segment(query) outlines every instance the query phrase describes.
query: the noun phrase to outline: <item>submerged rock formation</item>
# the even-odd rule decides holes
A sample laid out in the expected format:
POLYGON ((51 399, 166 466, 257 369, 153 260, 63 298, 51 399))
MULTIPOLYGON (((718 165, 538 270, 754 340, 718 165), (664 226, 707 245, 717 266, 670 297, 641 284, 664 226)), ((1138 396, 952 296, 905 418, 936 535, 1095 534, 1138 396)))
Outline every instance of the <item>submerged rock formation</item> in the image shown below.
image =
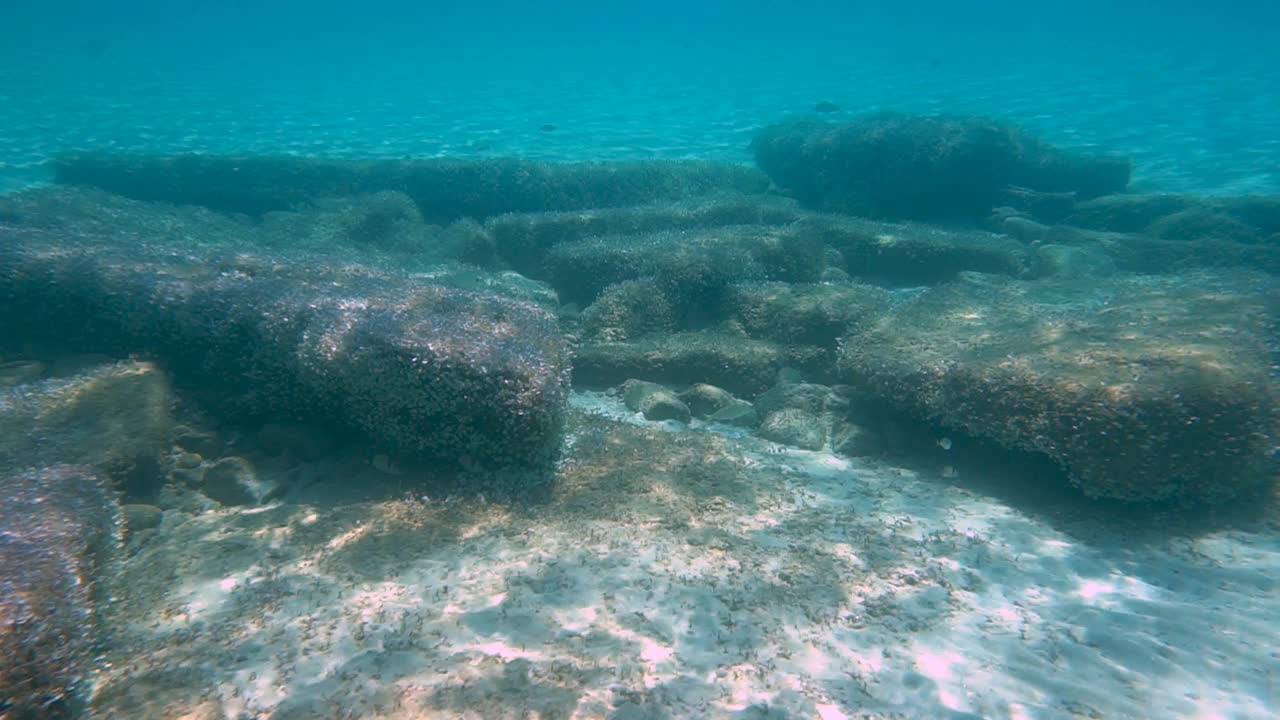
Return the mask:
POLYGON ((272 211, 286 210, 321 198, 393 191, 406 193, 430 222, 443 222, 468 217, 479 220, 510 212, 564 211, 672 201, 731 191, 750 193, 764 191, 768 180, 753 168, 697 161, 598 162, 561 164, 514 159, 334 160, 288 157, 187 155, 167 156, 84 154, 63 156, 54 163, 57 183, 90 186, 138 200, 203 206, 217 211, 259 216, 272 211))
POLYGON ((0 331, 8 341, 37 341, 55 346, 117 354, 146 353, 162 358, 179 381, 196 387, 220 410, 232 416, 286 421, 304 418, 366 438, 374 447, 393 456, 487 467, 546 469, 557 455, 567 391, 567 360, 554 315, 539 304, 487 290, 463 290, 425 276, 355 264, 308 252, 263 254, 246 244, 170 242, 164 235, 136 232, 123 220, 116 234, 98 234, 67 226, 43 229, 0 225, 0 297, 7 311, 0 317, 0 331))
POLYGON ((1275 318, 1265 299, 1278 295, 1275 283, 1262 273, 1198 273, 1179 276, 1121 276, 1094 282, 1022 282, 975 275, 932 290, 888 313, 874 328, 846 340, 840 366, 847 382, 899 409, 1015 448, 1041 452, 1063 465, 1074 483, 1089 495, 1127 500, 1222 501, 1244 496, 1272 479, 1275 468, 1271 452, 1280 438, 1280 396, 1270 368, 1275 318))
POLYGON ((111 581, 120 547, 122 528, 121 511, 114 496, 92 472, 82 467, 61 465, 40 469, 0 472, 0 624, 0 717, 22 720, 79 717, 87 703, 104 633, 103 617, 111 596, 111 581))
POLYGON ((752 142, 757 163, 778 187, 812 208, 882 219, 977 223, 989 214, 1008 187, 1022 187, 1041 192, 1068 192, 1085 199, 1122 191, 1129 182, 1130 162, 1119 158, 1093 158, 1062 152, 1017 129, 985 119, 957 117, 917 117, 885 113, 838 125, 814 120, 784 122, 764 128, 752 142))

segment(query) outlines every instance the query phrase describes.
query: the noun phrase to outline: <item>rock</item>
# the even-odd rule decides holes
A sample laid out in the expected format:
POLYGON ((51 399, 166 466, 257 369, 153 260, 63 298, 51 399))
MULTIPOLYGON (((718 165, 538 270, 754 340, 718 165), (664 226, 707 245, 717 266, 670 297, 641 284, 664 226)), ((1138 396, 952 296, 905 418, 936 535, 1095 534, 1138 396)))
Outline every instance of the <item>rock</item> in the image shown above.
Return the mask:
POLYGON ((203 460, 204 457, 218 457, 222 452, 224 445, 222 440, 217 433, 209 430, 193 428, 186 425, 179 424, 174 426, 171 431, 170 436, 175 446, 203 460))
POLYGON ((708 331, 654 336, 623 343, 585 343, 576 350, 574 361, 574 381, 588 387, 609 387, 635 377, 679 387, 706 381, 742 396, 753 396, 772 385, 778 369, 785 365, 798 365, 819 373, 829 360, 825 355, 734 335, 708 331))
POLYGON ((759 416, 753 405, 747 401, 735 398, 732 403, 715 411, 706 417, 707 422, 746 428, 755 428, 759 423, 759 416))
POLYGON ((718 387, 704 383, 696 383, 678 395, 680 400, 686 404, 694 416, 704 418, 734 404, 738 400, 731 393, 718 387))
POLYGON ((1122 191, 1130 179, 1129 161, 1117 158, 1093 158, 1062 152, 1016 129, 979 118, 911 117, 886 113, 864 117, 841 126, 814 120, 792 121, 769 126, 758 133, 752 144, 757 164, 775 184, 811 208, 881 219, 976 223, 988 216, 1011 185, 1041 193, 1070 193, 1085 199, 1122 191))
POLYGON ((826 444, 827 425, 821 417, 799 409, 789 408, 766 413, 756 432, 760 436, 779 443, 810 450, 821 450, 826 444))
POLYGON ((820 243, 813 237, 767 226, 728 226, 688 231, 663 231, 641 235, 603 236, 561 243, 548 250, 545 263, 548 280, 567 301, 591 303, 610 285, 629 280, 652 279, 676 308, 678 321, 692 315, 713 313, 732 284, 754 279, 784 280, 791 282, 812 282, 820 278, 826 260, 820 243))
POLYGON ((1227 213, 1215 208, 1196 207, 1166 215, 1156 220, 1146 227, 1144 232, 1158 238, 1169 240, 1182 240, 1186 241, 1211 240, 1250 244, 1257 244, 1263 242, 1263 236, 1258 229, 1250 226, 1227 213))
POLYGON ((1076 210, 1076 194, 1072 192, 1040 192, 1026 188, 1010 186, 1000 191, 996 201, 998 206, 1010 209, 1030 216, 1040 223, 1055 224, 1061 222, 1076 210))
POLYGON ((628 380, 622 385, 621 390, 625 403, 630 410, 641 413, 647 420, 654 421, 676 420, 687 423, 691 417, 690 409, 670 390, 655 383, 636 380, 628 380))
MULTIPOLYGON (((487 290, 463 290, 436 282, 432 277, 301 253, 262 254, 252 246, 221 236, 216 244, 184 243, 177 254, 164 233, 152 235, 157 208, 142 208, 135 226, 127 213, 118 219, 119 232, 96 236, 70 224, 49 230, 0 227, 0 290, 9 311, 0 316, 0 335, 105 352, 154 354, 216 412, 231 420, 289 421, 302 416, 365 439, 377 452, 420 461, 454 463, 465 457, 476 467, 534 471, 528 477, 546 477, 559 452, 568 388, 568 358, 553 312, 541 305, 487 290)), ((169 219, 193 237, 200 237, 200 224, 180 214, 169 219)))
POLYGON ((106 626, 105 617, 121 547, 121 511, 111 491, 86 468, 66 465, 12 472, 0 477, 0 580, 0 713, 9 718, 79 718, 86 709, 106 626))
POLYGON ((856 333, 887 311, 891 301, 890 292, 868 285, 837 284, 748 283, 735 286, 731 292, 728 311, 739 322, 750 337, 791 345, 808 345, 833 351, 841 338, 856 333))
POLYGON ((133 536, 142 531, 154 528, 159 526, 163 517, 163 512, 159 507, 148 504, 128 504, 123 506, 125 529, 129 536, 133 536))
POLYGON ((202 492, 209 498, 227 506, 250 505, 260 505, 277 494, 283 489, 272 483, 260 478, 252 463, 242 457, 228 456, 207 467, 203 477, 202 492))
POLYGON ((1169 194, 1116 194, 1091 199, 1077 204, 1073 212, 1061 222, 1070 226, 1107 232, 1136 233, 1141 232, 1160 218, 1195 207, 1197 202, 1193 197, 1169 194))
POLYGON ((180 469, 187 470, 201 466, 205 459, 198 453, 187 452, 183 451, 178 453, 174 457, 174 466, 180 469))
POLYGON ((604 289, 597 299, 586 308, 582 314, 583 336, 587 342, 622 342, 657 333, 676 331, 676 312, 672 300, 662 286, 651 278, 618 282, 604 289))
POLYGON ((767 179, 753 168, 699 161, 659 161, 551 163, 512 159, 345 160, 290 157, 191 155, 167 156, 82 154, 59 157, 53 170, 59 184, 91 186, 137 200, 201 206, 222 212, 256 216, 301 206, 320 198, 398 191, 409 197, 429 223, 449 222, 467 217, 479 220, 511 212, 564 211, 667 202, 726 192, 759 193, 767 188, 767 179))
POLYGON ((910 223, 888 223, 829 215, 811 215, 791 228, 791 232, 804 236, 838 252, 844 269, 851 276, 864 282, 891 287, 931 285, 945 282, 966 271, 1018 277, 1024 273, 1029 263, 1028 250, 1024 243, 1004 235, 974 230, 955 230, 910 223))
POLYGON ((0 468, 50 464, 87 465, 132 497, 147 497, 161 481, 155 469, 165 448, 170 421, 169 406, 171 395, 168 380, 153 364, 131 361, 96 367, 71 377, 53 378, 10 388, 0 388, 0 468))
POLYGON ((515 269, 531 277, 545 277, 544 260, 548 251, 556 245, 590 238, 700 229, 731 225, 780 226, 794 221, 800 215, 794 201, 767 195, 718 194, 702 198, 633 207, 606 207, 570 212, 516 213, 498 216, 485 221, 485 230, 493 239, 496 253, 515 269))
POLYGON ((878 325, 844 346, 840 367, 848 381, 873 398, 916 417, 997 441, 1006 447, 1043 453, 1064 467, 1072 481, 1088 495, 1134 501, 1221 502, 1253 493, 1274 478, 1272 451, 1280 437, 1280 397, 1270 368, 1280 294, 1276 279, 1256 272, 1202 272, 1171 276, 1117 276, 1086 283, 1080 280, 1021 282, 974 275, 927 292, 887 314, 878 325))
POLYGON ((765 415, 781 409, 799 409, 815 415, 846 412, 848 405, 847 399, 828 386, 810 383, 789 381, 781 382, 760 395, 753 401, 757 410, 765 415))

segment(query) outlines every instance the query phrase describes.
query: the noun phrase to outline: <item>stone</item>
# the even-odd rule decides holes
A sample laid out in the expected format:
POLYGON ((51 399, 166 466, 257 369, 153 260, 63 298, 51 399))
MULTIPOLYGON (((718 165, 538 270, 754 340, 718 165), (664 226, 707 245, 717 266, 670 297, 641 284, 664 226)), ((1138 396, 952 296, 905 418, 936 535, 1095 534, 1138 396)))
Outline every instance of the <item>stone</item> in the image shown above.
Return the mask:
POLYGON ((738 284, 732 290, 728 310, 750 337, 791 345, 809 345, 834 351, 839 340, 867 326, 887 310, 891 302, 891 293, 881 288, 851 283, 806 284, 772 282, 738 284))
POLYGON ((865 283, 890 287, 935 285, 953 279, 962 272, 977 272, 1018 277, 1025 273, 1029 262, 1027 244, 1006 235, 977 230, 952 229, 914 223, 891 223, 855 218, 814 214, 795 224, 790 230, 837 252, 843 269, 852 277, 865 283))
POLYGON ((695 230, 666 230, 643 234, 600 236, 557 244, 548 251, 545 261, 547 279, 567 302, 591 303, 612 284, 629 280, 650 279, 657 284, 675 308, 679 319, 703 310, 716 308, 731 285, 753 279, 812 282, 821 277, 826 259, 821 245, 815 237, 772 226, 722 226, 695 230))
MULTIPOLYGON (((229 420, 288 421, 303 416, 353 436, 396 458, 447 464, 467 458, 472 466, 532 471, 527 477, 546 477, 559 453, 568 387, 568 356, 552 309, 491 290, 458 289, 421 274, 359 263, 335 263, 331 257, 302 253, 263 254, 258 248, 219 234, 217 243, 184 243, 180 254, 154 227, 167 210, 124 205, 117 232, 96 236, 66 219, 49 219, 56 227, 46 230, 0 226, 0 294, 10 311, 0 316, 0 335, 118 354, 144 352, 156 355, 217 414, 229 420)), ((201 237, 202 222, 178 213, 168 219, 193 237, 201 237)))
POLYGON ((208 467, 203 475, 202 492, 211 499, 228 506, 251 505, 259 505, 270 499, 283 489, 261 478, 252 463, 245 459, 237 456, 229 456, 219 460, 208 467))
POLYGON ((1041 193, 1068 193, 1083 199, 1124 191, 1130 179, 1130 163, 1125 159, 1067 153, 1046 144, 1013 127, 980 118, 950 117, 915 117, 882 112, 839 125, 816 120, 788 121, 763 128, 753 140, 752 147, 758 165, 780 189, 812 208, 879 219, 979 223, 992 212, 1010 186, 1041 193))
POLYGON ((179 469, 187 470, 199 467, 204 461, 203 457, 197 453, 181 451, 174 456, 174 466, 179 469))
POLYGON ((558 244, 598 237, 647 234, 662 231, 679 231, 703 229, 729 225, 782 226, 796 220, 801 213, 793 201, 770 195, 743 195, 723 193, 687 200, 629 207, 605 207, 568 212, 512 213, 491 218, 484 223, 484 230, 492 237, 496 254, 515 269, 531 277, 544 277, 546 252, 558 244))
POLYGON ((258 216, 304 205, 317 199, 396 191, 410 198, 424 218, 433 223, 449 222, 467 217, 480 220, 510 212, 563 211, 660 203, 726 192, 759 193, 767 188, 767 179, 754 168, 700 161, 639 161, 555 163, 503 158, 483 159, 354 160, 259 156, 70 154, 54 161, 56 183, 94 187, 137 200, 201 206, 220 212, 258 216))
POLYGON ((819 373, 830 360, 825 354, 803 348, 787 348, 777 344, 714 331, 657 335, 620 343, 585 343, 576 349, 574 360, 574 381, 586 387, 611 387, 633 378, 677 386, 685 386, 703 382, 713 384, 743 397, 753 397, 772 385, 779 368, 789 365, 796 365, 819 373))
POLYGON ((152 363, 129 361, 94 367, 69 377, 52 378, 0 390, 0 468, 59 464, 88 466, 132 497, 145 497, 155 490, 161 477, 154 471, 164 450, 171 419, 169 409, 172 394, 166 376, 152 363))
POLYGON ((125 529, 129 536, 133 536, 142 531, 158 527, 163 519, 163 512, 158 506, 147 504, 128 504, 123 506, 125 529))
POLYGON ((737 399, 729 392, 716 386, 704 383, 696 383, 679 394, 679 398, 687 405, 694 416, 704 418, 713 414, 733 404, 737 399))
POLYGON ((706 417, 707 422, 746 428, 755 428, 759 423, 759 416, 754 406, 749 402, 735 398, 732 403, 715 411, 706 417))
POLYGON ((582 312, 583 338, 589 342, 622 342, 661 332, 672 332, 676 330, 676 311, 672 300, 662 286, 651 278, 618 282, 609 286, 582 312))
POLYGON ((826 445, 827 425, 820 416, 792 407, 767 413, 761 421, 756 431, 760 436, 775 442, 808 450, 820 450, 826 445))
POLYGON ((625 404, 634 412, 639 412, 648 420, 658 422, 668 420, 675 420, 687 423, 691 417, 690 409, 669 389, 655 383, 636 380, 629 380, 622 385, 621 390, 625 404))
POLYGON ((1116 276, 1092 281, 1018 281, 973 275, 928 291, 894 309, 875 326, 843 345, 840 369, 848 382, 866 395, 910 416, 993 440, 1007 448, 1041 453, 1057 462, 1086 495, 1138 502, 1173 501, 1185 504, 1217 503, 1251 495, 1275 479, 1273 452, 1280 439, 1280 392, 1271 370, 1280 322, 1280 287, 1273 277, 1253 271, 1202 272, 1161 276, 1116 276))
POLYGON ((766 415, 782 409, 798 409, 814 415, 841 414, 848 410, 848 400, 830 386, 803 382, 781 382, 755 398, 754 405, 759 412, 766 415))
POLYGON ((87 706, 98 665, 96 660, 107 629, 105 621, 122 544, 121 510, 111 490, 87 468, 63 465, 0 473, 0 581, 0 714, 7 718, 80 718, 87 706))
POLYGON ((1059 278, 1075 278, 1086 279, 1106 277, 1117 273, 1117 268, 1114 259, 1101 250, 1093 247, 1056 244, 1045 244, 1035 248, 1031 269, 1031 275, 1038 278, 1054 277, 1059 278))
POLYGON ((198 457, 197 465, 205 457, 211 457, 215 458, 221 455, 224 445, 222 440, 216 432, 210 430, 195 428, 182 424, 173 426, 170 436, 175 446, 190 454, 198 457))

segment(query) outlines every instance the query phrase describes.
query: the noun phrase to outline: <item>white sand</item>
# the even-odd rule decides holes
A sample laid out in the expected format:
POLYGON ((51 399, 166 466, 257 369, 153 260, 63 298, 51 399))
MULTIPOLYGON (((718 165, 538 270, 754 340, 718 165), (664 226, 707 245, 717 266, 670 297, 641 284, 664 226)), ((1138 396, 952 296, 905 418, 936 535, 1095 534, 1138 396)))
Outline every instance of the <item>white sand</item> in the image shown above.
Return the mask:
MULTIPOLYGON (((556 500, 521 511, 475 500, 361 500, 402 490, 406 480, 361 465, 335 466, 287 503, 253 511, 169 512, 161 529, 130 559, 119 598, 118 656, 99 686, 99 716, 140 718, 824 718, 1268 718, 1280 699, 1280 531, 1258 520, 1183 530, 1167 518, 1138 520, 1060 491, 1024 492, 1035 477, 975 481, 969 467, 910 469, 785 449, 756 439, 596 418, 576 429, 556 500)), ((601 396, 578 394, 574 404, 598 415, 625 415, 601 396)))

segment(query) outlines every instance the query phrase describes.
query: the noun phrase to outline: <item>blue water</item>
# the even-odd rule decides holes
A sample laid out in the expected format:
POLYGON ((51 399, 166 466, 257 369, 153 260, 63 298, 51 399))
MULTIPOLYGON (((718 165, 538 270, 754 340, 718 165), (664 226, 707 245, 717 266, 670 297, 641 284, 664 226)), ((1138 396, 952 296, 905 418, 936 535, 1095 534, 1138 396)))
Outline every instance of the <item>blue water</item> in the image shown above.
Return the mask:
POLYGON ((52 155, 79 149, 305 154, 335 156, 519 156, 562 160, 695 156, 748 163, 747 145, 753 129, 826 100, 840 105, 843 117, 874 109, 990 115, 1024 125, 1054 143, 1127 153, 1135 157, 1135 189, 1225 194, 1280 192, 1280 9, 1272 2, 928 2, 907 3, 759 2, 544 3, 164 2, 8 3, 0 21, 0 191, 44 180, 52 155))

